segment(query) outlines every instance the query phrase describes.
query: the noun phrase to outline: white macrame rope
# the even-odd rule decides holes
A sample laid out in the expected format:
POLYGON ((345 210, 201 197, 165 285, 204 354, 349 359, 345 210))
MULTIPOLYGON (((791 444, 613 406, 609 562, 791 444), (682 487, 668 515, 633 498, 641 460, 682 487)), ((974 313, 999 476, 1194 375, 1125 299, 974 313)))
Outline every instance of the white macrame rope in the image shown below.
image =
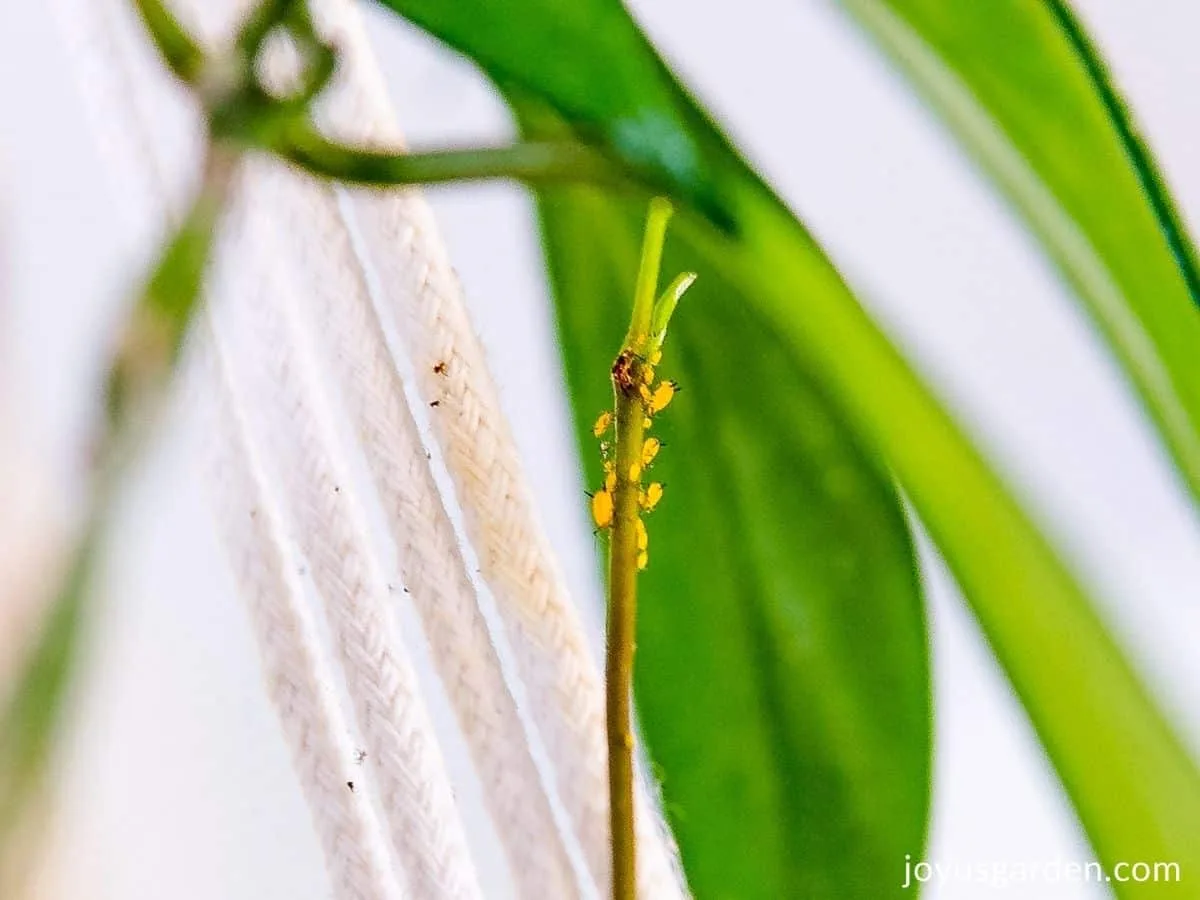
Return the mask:
MULTIPOLYGON (((385 646, 387 631, 377 616, 366 616, 357 635, 368 634, 367 640, 346 639, 346 629, 339 633, 351 693, 358 702, 361 724, 373 757, 382 762, 373 766, 379 779, 394 846, 409 873, 416 897, 468 898, 478 896, 473 871, 433 733, 418 699, 410 666, 404 672, 403 659, 393 659, 394 650, 385 646), (396 721, 393 729, 386 720, 389 712, 396 721), (357 653, 347 661, 344 655, 357 653)), ((321 822, 318 829, 328 837, 340 827, 328 804, 318 802, 311 807, 321 822)), ((361 835, 339 835, 330 860, 336 874, 342 849, 360 844, 361 835)), ((351 630, 356 624, 334 614, 331 619, 351 630)), ((318 769, 319 762, 310 759, 300 774, 318 769)), ((311 541, 305 544, 310 556, 320 559, 311 541)), ((314 574, 329 570, 314 562, 314 574)), ((281 717, 295 712, 280 706, 281 717)), ((341 790, 348 792, 344 780, 340 781, 341 790)), ((328 582, 324 593, 329 598, 328 582)))
POLYGON ((401 896, 380 843, 377 825, 364 796, 346 787, 356 777, 352 763, 353 748, 330 687, 333 678, 323 665, 317 636, 287 562, 278 516, 266 493, 228 377, 228 369, 208 333, 202 353, 208 363, 201 388, 211 397, 212 424, 209 483, 214 487, 214 510, 241 596, 246 604, 259 652, 268 695, 277 714, 318 833, 335 898, 350 900, 392 900, 401 896))
MULTIPOLYGON (((443 401, 460 425, 481 414, 480 428, 455 428, 443 423, 451 417, 435 417, 435 425, 467 514, 468 529, 479 549, 484 575, 491 582, 517 651, 518 666, 531 694, 533 713, 553 759, 560 793, 587 850, 589 864, 603 890, 607 882, 607 825, 600 688, 595 666, 524 487, 511 440, 482 359, 482 353, 458 302, 457 288, 440 248, 427 246, 436 237, 423 202, 412 196, 401 199, 359 201, 359 213, 370 226, 372 206, 379 215, 365 234, 377 257, 388 262, 385 277, 404 263, 428 269, 386 286, 391 294, 417 286, 418 301, 437 284, 451 308, 439 311, 411 303, 404 324, 432 313, 432 317, 415 337, 408 335, 410 352, 441 332, 452 353, 439 354, 436 347, 413 353, 423 394, 443 401), (432 384, 428 371, 440 354, 463 363, 466 385, 432 384), (398 233, 412 239, 401 242, 408 259, 393 261, 377 250, 398 233), (457 454, 447 435, 458 437, 457 454), (475 500, 490 501, 475 510, 475 500)), ((643 897, 672 897, 682 893, 652 812, 644 801, 639 807, 639 828, 643 850, 639 881, 643 897)), ((353 11, 337 1, 317 4, 354 28, 353 11)), ((374 127, 391 119, 382 90, 374 98, 383 101, 366 120, 374 127)), ((383 129, 392 143, 400 140, 393 127, 383 129)), ((191 0, 192 13, 202 12, 198 0, 191 0)))
MULTIPOLYGON (((511 640, 518 669, 528 691, 534 717, 557 775, 557 785, 602 894, 607 893, 610 877, 606 759, 602 684, 581 624, 537 514, 479 340, 468 320, 459 285, 447 259, 429 208, 418 192, 357 190, 351 193, 361 236, 379 275, 383 303, 398 316, 400 331, 417 374, 417 387, 424 401, 439 403, 430 418, 465 516, 466 529, 511 640)), ((348 0, 314 0, 312 7, 326 35, 340 48, 342 65, 322 109, 326 126, 338 139, 402 150, 404 146, 382 80, 357 13, 348 0)), ((647 898, 670 898, 684 895, 672 851, 644 787, 638 801, 639 892, 647 898)))
MULTIPOLYGON (((402 895, 391 873, 378 823, 364 797, 347 790, 353 749, 329 686, 331 682, 295 583, 289 577, 279 524, 268 505, 244 427, 235 410, 226 373, 210 340, 203 356, 208 360, 215 434, 210 440, 210 482, 216 489, 214 511, 252 627, 269 698, 277 714, 321 846, 333 895, 338 900, 399 900, 402 895)), ((137 60, 116 48, 131 41, 129 12, 122 0, 75 3, 59 0, 57 10, 96 131, 100 133, 104 159, 122 202, 119 208, 131 211, 138 197, 160 218, 169 218, 178 202, 170 198, 153 128, 147 121, 148 94, 162 70, 137 60)))
POLYGON ((348 233, 339 215, 336 194, 330 187, 277 168, 279 206, 273 211, 292 242, 292 258, 305 260, 305 299, 315 333, 319 335, 342 385, 342 395, 357 431, 398 552, 402 577, 421 617, 435 663, 465 737, 521 897, 579 897, 579 887, 520 718, 459 549, 455 532, 439 495, 421 437, 407 403, 400 375, 391 357, 348 233))
POLYGON ((53 0, 53 11, 70 60, 76 85, 84 101, 92 131, 110 180, 122 201, 116 208, 130 220, 148 212, 163 222, 176 211, 163 172, 162 152, 144 106, 150 101, 147 95, 155 91, 167 77, 161 69, 143 56, 129 53, 133 29, 138 27, 128 3, 118 0, 53 0))
MULTIPOLYGON (((527 896, 550 895, 568 898, 576 895, 577 891, 548 807, 517 720, 510 718, 517 727, 515 735, 510 727, 507 734, 485 719, 496 718, 485 693, 470 706, 463 704, 464 690, 455 691, 453 677, 448 680, 457 709, 480 710, 483 717, 479 722, 491 727, 476 727, 468 731, 480 738, 474 743, 477 763, 482 761, 485 777, 489 771, 497 776, 488 781, 496 801, 492 806, 501 810, 498 829, 514 858, 514 873, 524 885, 523 893, 527 896), (550 827, 530 827, 530 820, 539 817, 544 818, 550 827), (502 776, 506 772, 510 773, 507 784, 502 776)), ((120 156, 145 178, 148 171, 158 176, 149 180, 164 181, 159 161, 150 150, 154 143, 153 135, 148 136, 139 128, 114 129, 125 141, 123 154, 110 152, 109 156, 120 156)), ((306 794, 318 820, 318 827, 324 839, 332 877, 336 879, 344 866, 338 865, 337 847, 356 842, 354 838, 337 837, 337 829, 342 823, 337 815, 323 816, 320 810, 325 806, 319 793, 323 784, 305 784, 306 794)), ((141 107, 153 102, 127 89, 133 84, 149 85, 162 76, 158 71, 143 72, 141 78, 127 76, 121 90, 109 90, 108 99, 120 98, 124 102, 106 104, 126 107, 123 111, 133 118, 140 110, 127 107, 141 107)), ((304 743, 294 748, 298 773, 304 781, 307 774, 322 771, 318 759, 304 759, 304 752, 313 753, 314 743, 304 743)), ((234 550, 240 573, 252 572, 260 575, 271 567, 272 558, 255 559, 253 554, 237 556, 235 543, 230 549, 234 550)), ((290 708, 279 707, 289 737, 305 734, 307 723, 286 721, 298 711, 294 705, 290 708)), ((121 73, 123 60, 107 46, 108 65, 99 65, 99 75, 121 73)), ((252 601, 261 600, 261 586, 242 583, 252 601)), ((485 638, 479 656, 484 659, 495 656, 484 632, 476 632, 485 638)), ((503 684, 499 682, 500 699, 507 702, 513 717, 516 710, 503 684)), ((102 77, 88 80, 89 90, 95 95, 99 85, 106 85, 108 78, 102 77)), ((262 647, 265 667, 270 668, 272 647, 264 643, 262 647)), ((436 563, 417 568, 418 573, 436 571, 440 566, 436 563)), ((349 793, 345 788, 346 779, 337 779, 336 783, 344 795, 349 793)), ((446 596, 445 590, 431 594, 434 603, 446 596)), ((300 660, 308 658, 301 647, 293 657, 300 660)), ((81 59, 93 61, 99 54, 81 54, 81 59)), ((417 577, 415 592, 421 594, 422 579, 417 577)), ((261 622, 262 608, 256 611, 256 621, 261 622)), ((68 14, 63 19, 74 20, 75 16, 68 14)), ((344 894, 334 882, 339 897, 344 894)))
POLYGON ((239 376, 259 389, 254 408, 259 440, 270 449, 302 551, 308 559, 314 583, 325 603, 326 613, 368 756, 366 766, 375 776, 392 844, 417 898, 463 900, 482 897, 437 740, 389 604, 387 586, 370 547, 368 529, 337 447, 336 434, 319 405, 321 392, 309 359, 305 358, 287 314, 296 301, 278 262, 284 255, 272 236, 273 197, 254 183, 256 164, 248 162, 231 217, 245 223, 234 230, 241 239, 238 271, 252 270, 253 281, 246 290, 232 294, 224 316, 216 316, 218 337, 236 334, 235 323, 245 328, 244 351, 233 356, 239 376))

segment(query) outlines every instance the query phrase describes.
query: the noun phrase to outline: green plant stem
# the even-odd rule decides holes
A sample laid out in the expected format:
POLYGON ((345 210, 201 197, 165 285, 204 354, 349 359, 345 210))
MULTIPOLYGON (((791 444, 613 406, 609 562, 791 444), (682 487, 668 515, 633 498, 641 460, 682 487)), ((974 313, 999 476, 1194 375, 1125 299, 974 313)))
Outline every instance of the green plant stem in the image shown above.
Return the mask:
POLYGON ((672 204, 664 198, 656 197, 651 200, 635 292, 630 328, 625 340, 625 347, 639 351, 649 335, 651 329, 655 297, 667 226, 673 212, 672 204))
POLYGON ((102 470, 115 467, 112 457, 123 450, 124 439, 146 418, 150 402, 156 402, 172 373, 185 335, 199 302, 203 275, 221 213, 239 160, 237 150, 215 142, 206 154, 201 185, 191 207, 163 253, 131 315, 106 381, 107 427, 97 447, 102 470))
POLYGON ((236 46, 247 60, 253 60, 266 36, 277 26, 287 20, 293 12, 307 13, 304 0, 261 0, 247 14, 238 30, 235 40, 236 46))
POLYGON ((631 691, 636 631, 637 560, 638 556, 637 536, 640 478, 630 478, 639 462, 644 432, 645 413, 638 393, 617 375, 614 365, 613 385, 615 405, 615 462, 617 475, 609 550, 609 593, 607 629, 606 698, 609 765, 610 819, 612 850, 612 897, 616 900, 632 900, 636 895, 636 853, 634 832, 633 747, 631 691))
POLYGON ((134 0, 135 6, 161 55, 168 66, 175 75, 188 84, 195 84, 199 79, 206 65, 206 55, 161 0, 134 0))
POLYGON ((581 143, 567 141, 522 143, 498 148, 438 151, 412 154, 379 152, 348 147, 326 139, 306 122, 293 122, 265 139, 265 147, 311 173, 336 180, 370 186, 392 186, 500 178, 511 178, 533 184, 587 182, 617 186, 629 181, 603 154, 581 143))
MULTIPOLYGON (((609 583, 606 659, 606 722, 609 762, 610 826, 612 861, 612 900, 636 900, 636 853, 633 768, 632 681, 636 634, 636 620, 642 447, 648 415, 640 392, 648 374, 646 359, 661 347, 661 333, 656 341, 649 333, 656 314, 655 296, 664 248, 666 229, 674 208, 665 198, 655 197, 650 201, 628 333, 611 370, 615 414, 613 516, 610 528, 609 583)), ((671 309, 661 316, 663 334, 678 298, 690 281, 685 275, 673 283, 667 301, 671 309)))
POLYGON ((65 575, 60 593, 53 602, 39 636, 14 685, 12 697, 0 718, 0 886, 11 888, 18 879, 16 875, 24 866, 10 855, 9 844, 28 804, 37 794, 57 723, 78 643, 85 585, 89 578, 94 557, 95 529, 88 524, 69 571, 65 575))

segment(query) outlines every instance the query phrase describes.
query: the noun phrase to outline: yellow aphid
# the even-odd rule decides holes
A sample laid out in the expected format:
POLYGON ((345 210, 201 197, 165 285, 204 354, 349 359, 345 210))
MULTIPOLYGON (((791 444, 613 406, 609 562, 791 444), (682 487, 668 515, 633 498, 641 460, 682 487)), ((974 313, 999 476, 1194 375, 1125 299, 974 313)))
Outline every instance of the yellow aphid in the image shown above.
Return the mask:
POLYGON ((591 496, 591 511, 593 520, 597 528, 604 529, 612 525, 614 510, 613 494, 607 490, 600 490, 591 496))
POLYGON ((643 446, 641 456, 641 461, 643 468, 648 467, 656 457, 661 447, 661 443, 659 439, 652 437, 645 439, 643 446))
POLYGON ((630 482, 636 482, 639 480, 641 472, 641 466, 637 463, 632 463, 629 468, 628 475, 630 482))
POLYGON ((637 546, 640 551, 646 551, 648 548, 648 534, 643 521, 640 518, 636 520, 636 530, 637 546))
POLYGON ((606 475, 615 471, 615 463, 612 459, 604 458, 603 461, 603 470, 606 475))
POLYGON ((654 510, 662 498, 664 490, 662 484, 658 482, 652 482, 639 494, 639 503, 642 509, 647 512, 654 510))
POLYGON ((647 401, 651 415, 656 414, 666 408, 672 400, 678 387, 675 381, 663 381, 653 390, 651 398, 647 401))
POLYGON ((652 394, 648 385, 644 383, 638 385, 639 394, 644 404, 648 406, 652 401, 652 394))
POLYGON ((593 426, 592 432, 595 437, 599 438, 608 430, 612 422, 613 416, 611 412, 606 410, 600 414, 593 426))
POLYGON ((637 559, 637 569, 640 571, 644 570, 648 564, 648 552, 644 550, 639 553, 637 559))
POLYGON ((662 357, 662 353, 661 349, 659 349, 654 351, 651 355, 648 362, 652 365, 658 365, 662 357))
POLYGON ((651 427, 652 421, 650 417, 646 416, 643 420, 643 427, 647 429, 651 427))
POLYGON ((617 483, 617 476, 614 468, 606 472, 604 487, 605 491, 611 493, 615 492, 617 483))
POLYGON ((644 365, 642 368, 642 380, 643 384, 648 385, 652 383, 654 379, 654 374, 655 374, 653 365, 644 365))

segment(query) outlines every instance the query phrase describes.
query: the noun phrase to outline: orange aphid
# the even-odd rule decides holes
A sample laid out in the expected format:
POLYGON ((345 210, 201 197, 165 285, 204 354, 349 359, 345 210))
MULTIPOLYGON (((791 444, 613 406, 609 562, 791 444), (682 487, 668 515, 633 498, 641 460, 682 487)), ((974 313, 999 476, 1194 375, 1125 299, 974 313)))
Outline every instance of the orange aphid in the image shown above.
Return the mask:
POLYGON ((645 440, 643 444, 641 456, 641 463, 643 468, 648 467, 656 457, 662 445, 660 440, 651 436, 645 440))
POLYGON ((609 428, 612 422, 613 416, 611 412, 606 410, 600 414, 593 426, 592 431, 593 435, 598 438, 602 436, 609 428))
POLYGON ((612 524, 614 512, 613 494, 607 490, 600 490, 591 496, 591 514, 596 527, 602 529, 607 528, 612 524))
POLYGON ((678 389, 677 383, 673 381, 664 381, 655 387, 648 402, 650 415, 656 414, 664 409, 669 405, 678 389))
POLYGON ((661 500, 664 492, 663 484, 657 482, 652 482, 639 494, 639 504, 645 512, 653 511, 661 500))

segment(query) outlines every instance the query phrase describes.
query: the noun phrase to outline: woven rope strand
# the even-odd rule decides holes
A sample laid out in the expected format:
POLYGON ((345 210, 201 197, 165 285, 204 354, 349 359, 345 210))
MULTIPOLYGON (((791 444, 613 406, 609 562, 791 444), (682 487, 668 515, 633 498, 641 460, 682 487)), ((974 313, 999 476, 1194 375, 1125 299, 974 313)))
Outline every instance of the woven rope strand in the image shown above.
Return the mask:
POLYGON ((273 267, 284 256, 270 231, 273 202, 269 192, 255 189, 255 164, 249 164, 234 214, 242 222, 240 266, 253 271, 253 283, 228 306, 230 323, 218 316, 217 330, 224 340, 227 326, 244 326, 244 340, 233 358, 236 372, 259 390, 253 409, 260 428, 255 435, 269 448, 301 547, 310 564, 313 579, 323 602, 368 754, 367 767, 375 774, 392 843, 417 898, 456 900, 481 897, 479 887, 436 737, 390 609, 386 584, 370 550, 367 526, 338 452, 335 434, 319 405, 321 392, 287 317, 295 302, 284 273, 273 267))
MULTIPOLYGON (((216 488, 213 509, 248 612, 269 698, 279 719, 297 777, 318 836, 334 897, 349 900, 391 900, 402 896, 390 871, 377 821, 365 801, 345 789, 352 750, 335 701, 328 690, 330 680, 295 586, 286 576, 282 538, 265 502, 244 428, 234 409, 230 387, 210 341, 203 356, 208 361, 217 436, 210 447, 210 483, 216 488)), ((57 0, 59 25, 68 41, 92 122, 100 137, 104 161, 123 201, 119 208, 130 211, 138 199, 159 218, 169 218, 178 204, 165 182, 163 151, 147 112, 166 90, 165 75, 149 55, 122 53, 118 48, 143 40, 125 5, 118 0, 78 3, 57 0)))
POLYGON ((249 616, 261 660, 268 696, 277 714, 320 841, 335 897, 347 900, 390 900, 401 897, 379 842, 378 828, 364 797, 346 788, 355 776, 351 763, 354 749, 329 686, 333 680, 322 664, 318 639, 296 582, 290 577, 278 515, 269 500, 228 379, 228 369, 218 355, 210 335, 205 335, 207 363, 203 388, 211 397, 212 420, 209 481, 218 528, 249 616))
MULTIPOLYGON (((478 897, 475 875, 435 737, 419 695, 416 680, 382 606, 382 580, 373 568, 363 531, 352 518, 334 518, 346 527, 322 531, 321 519, 296 515, 297 509, 313 510, 314 492, 308 493, 308 506, 293 505, 301 545, 305 548, 333 624, 346 681, 380 789, 393 848, 400 859, 415 896, 453 900, 478 897), (338 571, 341 563, 358 565, 357 569, 338 571)), ((195 0, 179 3, 210 40, 219 40, 223 28, 245 11, 245 0, 231 0, 223 11, 195 0)), ((246 254, 247 268, 270 265, 270 247, 265 254, 246 254)), ((279 389, 288 386, 287 376, 296 371, 285 366, 276 370, 279 389)), ((319 471, 321 448, 308 441, 307 448, 318 453, 306 460, 319 471)), ((306 397, 293 395, 293 419, 304 410, 306 397)), ((286 353, 287 346, 269 339, 259 347, 286 353)), ((271 321, 262 306, 255 307, 265 314, 257 323, 269 329, 271 321)), ((296 476, 295 457, 282 471, 296 476)), ((317 391, 311 381, 306 387, 311 397, 317 391)), ((301 424, 320 429, 311 418, 301 424)), ((309 482, 316 494, 322 485, 309 482)), ((296 490, 295 478, 288 487, 296 490)))
MULTIPOLYGON (((564 766, 562 763, 562 754, 556 754, 559 764, 557 768, 560 774, 559 782, 560 786, 565 783, 569 785, 582 784, 581 796, 590 793, 594 796, 594 791, 588 790, 588 783, 586 779, 581 782, 569 776, 564 777, 562 773, 565 771, 569 771, 573 768, 571 764, 564 766)), ((660 884, 664 886, 664 890, 654 889, 654 877, 648 881, 644 876, 642 880, 643 886, 643 893, 649 896, 669 896, 669 894, 664 892, 666 883, 660 880, 660 884)), ((649 846, 651 851, 649 856, 654 856, 654 844, 656 843, 657 835, 653 826, 653 821, 651 821, 651 827, 648 833, 643 836, 643 846, 649 846)), ((596 865, 596 854, 594 849, 596 845, 595 835, 593 834, 588 841, 589 848, 592 852, 592 863, 594 869, 596 865)), ((542 730, 553 736, 554 728, 546 728, 545 723, 545 719, 546 715, 553 715, 553 713, 543 713, 537 716, 541 721, 542 730)), ((601 798, 601 805, 598 810, 594 810, 590 818, 594 820, 598 818, 604 820, 603 798, 601 798)), ((578 813, 581 808, 578 803, 572 804, 570 800, 571 791, 568 789, 567 794, 568 805, 573 807, 572 814, 578 813)), ((656 866, 652 864, 644 866, 643 876, 647 869, 653 872, 656 871, 660 873, 664 870, 662 866, 656 866)), ((541 713, 540 705, 536 697, 534 702, 535 714, 541 713)), ((674 877, 667 868, 667 873, 670 880, 674 882, 674 877)), ((586 657, 586 645, 580 642, 584 654, 586 657)), ((601 837, 602 843, 606 843, 606 831, 601 837)), ((528 677, 528 666, 521 666, 528 677)), ((603 749, 601 744, 600 748, 602 765, 602 755, 603 749)), ((647 854, 643 854, 643 860, 647 860, 647 854)), ((678 889, 674 887, 674 893, 678 894, 678 889)), ((583 828, 580 833, 586 832, 587 828, 583 828)), ((589 658, 587 665, 591 666, 592 664, 589 658)), ((544 691, 538 691, 539 694, 544 694, 544 691)), ((579 709, 577 704, 572 708, 579 709)), ((640 819, 644 820, 646 816, 641 816, 640 819)), ((592 779, 592 783, 594 787, 595 779, 592 779)), ((485 558, 485 567, 488 561, 485 558)), ((573 705, 567 704, 568 708, 573 705)), ((577 623, 576 624, 576 630, 578 630, 577 623)), ((594 722, 596 717, 592 717, 594 722)), ((602 788, 602 778, 600 784, 602 788)), ((606 861, 601 864, 606 865, 606 861)), ((595 680, 594 675, 593 671, 593 680, 595 680)))
MULTIPOLYGON (((482 574, 496 598, 537 723, 557 775, 557 785, 601 892, 607 894, 610 877, 603 697, 600 678, 580 621, 538 518, 481 344, 468 319, 458 283, 446 257, 429 208, 417 191, 354 190, 351 195, 361 235, 379 275, 384 304, 398 316, 402 336, 416 371, 418 390, 425 401, 439 404, 431 420, 464 513, 467 533, 478 554, 482 574), (440 362, 448 368, 445 374, 434 370, 440 362)), ((342 53, 341 73, 322 107, 326 126, 341 140, 402 150, 404 144, 358 15, 347 0, 314 0, 313 10, 342 53)), ((639 892, 650 899, 684 896, 671 844, 642 784, 638 788, 639 892)))
POLYGON ((348 233, 339 215, 336 195, 332 188, 278 169, 279 221, 289 224, 292 253, 308 258, 305 299, 314 331, 320 336, 342 386, 342 396, 356 428, 398 552, 403 579, 421 617, 437 668, 465 737, 521 897, 578 897, 576 878, 537 768, 513 697, 510 692, 458 545, 455 532, 442 502, 398 372, 392 360, 348 233))
MULTIPOLYGON (((264 499, 244 429, 234 410, 230 389, 210 346, 205 356, 209 363, 216 437, 210 447, 210 482, 217 488, 213 508, 252 627, 269 700, 275 710, 321 846, 333 896, 341 900, 398 900, 402 895, 392 878, 375 817, 365 802, 345 789, 352 752, 317 646, 295 585, 286 578, 282 540, 264 499)), ((147 56, 137 58, 118 49, 136 41, 127 7, 113 3, 72 3, 57 0, 58 24, 71 48, 71 55, 108 172, 128 213, 139 205, 161 219, 177 212, 163 173, 162 149, 147 116, 155 98, 148 96, 166 78, 147 56)))

